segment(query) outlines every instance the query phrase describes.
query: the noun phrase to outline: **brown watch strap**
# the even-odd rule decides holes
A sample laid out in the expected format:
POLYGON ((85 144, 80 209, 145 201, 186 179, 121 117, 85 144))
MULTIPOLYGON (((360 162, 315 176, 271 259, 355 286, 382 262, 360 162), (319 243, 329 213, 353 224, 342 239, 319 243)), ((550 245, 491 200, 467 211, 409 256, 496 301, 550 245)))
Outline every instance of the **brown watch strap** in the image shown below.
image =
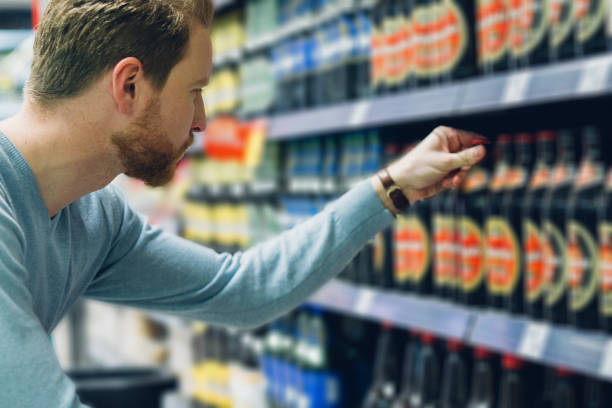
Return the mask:
POLYGON ((406 197, 399 186, 395 183, 388 172, 387 168, 382 168, 377 174, 385 190, 386 194, 393 203, 393 204, 398 211, 403 212, 407 211, 410 206, 410 202, 406 197))

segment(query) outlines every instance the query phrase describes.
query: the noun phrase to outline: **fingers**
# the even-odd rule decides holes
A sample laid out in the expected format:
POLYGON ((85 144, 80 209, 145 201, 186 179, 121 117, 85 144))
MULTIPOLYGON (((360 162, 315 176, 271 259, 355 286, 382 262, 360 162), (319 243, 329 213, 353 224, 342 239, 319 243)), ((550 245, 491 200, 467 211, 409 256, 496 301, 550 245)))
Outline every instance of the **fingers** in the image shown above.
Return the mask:
POLYGON ((477 163, 485 157, 486 150, 483 146, 480 145, 467 148, 456 153, 451 153, 451 158, 449 161, 452 167, 455 168, 470 167, 477 163))
POLYGON ((447 145, 449 149, 449 152, 456 152, 473 146, 475 141, 482 143, 487 143, 489 142, 487 138, 474 132, 456 129, 444 126, 438 126, 433 131, 441 140, 442 145, 447 145))

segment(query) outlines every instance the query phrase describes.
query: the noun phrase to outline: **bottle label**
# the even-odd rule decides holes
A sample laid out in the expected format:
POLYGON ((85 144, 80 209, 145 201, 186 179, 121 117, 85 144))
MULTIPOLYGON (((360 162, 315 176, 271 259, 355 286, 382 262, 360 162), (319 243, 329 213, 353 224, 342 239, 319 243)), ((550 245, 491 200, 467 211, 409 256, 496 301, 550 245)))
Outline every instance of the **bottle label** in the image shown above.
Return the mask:
POLYGON ((479 190, 487 186, 488 181, 488 173, 484 170, 480 168, 473 168, 468 174, 462 186, 462 191, 465 193, 470 193, 479 190))
POLYGON ((545 303, 549 306, 553 306, 557 304, 567 290, 567 271, 565 267, 565 248, 566 248, 564 236, 561 232, 551 221, 546 220, 543 222, 542 245, 541 244, 542 251, 544 284, 546 291, 545 303))
POLYGON ((380 86, 384 78, 385 66, 385 55, 384 32, 380 26, 375 26, 372 31, 371 44, 372 59, 371 68, 371 82, 374 87, 380 86))
POLYGON ((603 316, 608 317, 612 316, 612 223, 608 222, 600 223, 599 230, 600 245, 599 250, 599 257, 600 297, 600 311, 603 316))
POLYGON ((612 191, 612 169, 610 169, 606 177, 605 187, 607 191, 612 191))
POLYGON ((491 182, 490 189, 493 192, 497 192, 503 189, 507 185, 510 174, 510 167, 503 165, 496 169, 496 171, 493 177, 491 182))
POLYGON ((403 18, 400 14, 399 16, 389 17, 384 20, 385 43, 386 41, 387 58, 385 66, 385 76, 388 83, 392 85, 398 85, 401 80, 403 68, 402 66, 401 51, 402 40, 401 36, 402 22, 403 18))
POLYGON ((485 262, 485 243, 482 232, 477 223, 472 219, 468 217, 462 217, 460 224, 461 254, 461 278, 462 288, 465 293, 471 293, 480 286, 484 279, 485 262))
POLYGON ((441 72, 451 72, 458 64, 465 53, 467 47, 468 41, 467 21, 461 8, 457 5, 455 1, 444 1, 440 7, 441 14, 439 19, 440 25, 438 48, 438 66, 441 72))
POLYGON ((430 240, 428 232, 425 226, 418 216, 414 215, 410 215, 406 217, 399 217, 397 222, 399 234, 396 237, 396 253, 397 257, 396 262, 396 268, 400 276, 417 283, 422 281, 429 267, 431 260, 431 252, 429 248, 429 244, 430 240))
POLYGON ((488 287, 491 293, 496 294, 509 295, 517 285, 520 262, 518 241, 512 227, 503 218, 495 216, 488 219, 486 224, 487 254, 487 269, 488 287))
POLYGON ((507 183, 506 187, 509 189, 513 189, 517 188, 526 184, 527 180, 527 172, 521 167, 515 167, 510 170, 508 176, 507 183))
POLYGON ((526 274, 525 278, 526 292, 526 300, 531 303, 540 299, 544 289, 544 272, 542 252, 542 243, 541 234, 535 223, 529 219, 525 219, 523 224, 525 241, 524 240, 525 268, 526 274))
POLYGON ((511 7, 510 30, 510 38, 511 50, 513 54, 518 57, 523 57, 537 48, 546 33, 548 19, 547 12, 547 8, 544 0, 510 0, 511 7))
POLYGON ((537 189, 543 187, 548 184, 551 179, 551 173, 548 167, 543 166, 535 170, 532 176, 530 183, 530 189, 537 189))
POLYGON ((572 219, 568 224, 567 259, 566 266, 569 279, 570 297, 570 309, 575 312, 584 309, 592 300, 596 293, 598 281, 597 276, 597 247, 593 235, 581 224, 572 219))
POLYGON ((598 164, 595 164, 589 161, 586 161, 581 164, 577 177, 575 181, 575 186, 580 189, 588 187, 594 184, 599 183, 603 179, 604 175, 603 173, 604 171, 602 166, 598 164))
POLYGON ((506 53, 507 49, 509 28, 508 19, 508 10, 506 0, 478 0, 477 24, 479 53, 479 63, 488 62, 496 62, 506 53))
POLYGON ((571 33, 574 21, 574 11, 573 13, 574 0, 548 0, 550 28, 550 42, 551 47, 557 47, 566 40, 571 33))
POLYGON ((414 61, 416 49, 416 44, 412 21, 408 15, 402 20, 400 53, 402 71, 401 76, 403 81, 404 80, 409 77, 412 73, 414 69, 414 61))
POLYGON ((384 231, 375 235, 374 239, 373 250, 373 265, 375 274, 378 276, 382 275, 385 265, 386 261, 386 257, 387 243, 385 238, 384 231))
POLYGON ((556 165, 552 172, 551 183, 551 187, 557 187, 563 184, 571 182, 574 175, 572 169, 564 165, 556 165))
POLYGON ((433 31, 434 25, 434 9, 428 5, 424 5, 415 8, 413 12, 413 29, 416 44, 415 49, 414 67, 416 75, 420 77, 425 77, 429 76, 434 68, 434 59, 436 54, 435 49, 435 44, 434 40, 435 34, 433 31))
POLYGON ((604 26, 606 17, 606 3, 610 0, 574 0, 574 10, 577 27, 576 31, 577 41, 581 43, 584 43, 588 41, 604 26))
POLYGON ((453 218, 443 215, 435 215, 434 220, 435 264, 434 273, 434 281, 437 287, 446 286, 450 284, 455 271, 454 241, 453 218))

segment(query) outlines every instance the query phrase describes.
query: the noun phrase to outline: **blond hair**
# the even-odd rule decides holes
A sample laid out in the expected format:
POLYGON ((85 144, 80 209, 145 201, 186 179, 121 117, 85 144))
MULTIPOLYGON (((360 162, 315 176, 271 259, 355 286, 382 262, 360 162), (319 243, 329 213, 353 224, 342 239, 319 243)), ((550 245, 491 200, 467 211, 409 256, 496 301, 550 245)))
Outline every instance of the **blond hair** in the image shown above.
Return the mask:
POLYGON ((209 29, 212 22, 214 11, 212 0, 51 0, 46 9, 35 37, 34 52, 31 74, 25 90, 37 103, 49 108, 60 100, 78 95, 89 87, 98 78, 123 58, 134 57, 141 61, 145 76, 158 90, 163 87, 172 68, 184 57, 193 19, 209 29))

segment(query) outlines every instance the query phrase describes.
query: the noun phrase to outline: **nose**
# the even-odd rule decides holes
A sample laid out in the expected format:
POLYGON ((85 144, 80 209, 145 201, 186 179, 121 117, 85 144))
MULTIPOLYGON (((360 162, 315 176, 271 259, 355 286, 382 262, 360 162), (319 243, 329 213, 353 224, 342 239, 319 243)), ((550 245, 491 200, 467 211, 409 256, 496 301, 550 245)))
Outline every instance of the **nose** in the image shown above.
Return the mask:
POLYGON ((191 130, 194 132, 203 132, 206 127, 206 116, 204 103, 202 94, 196 98, 195 110, 191 130))

